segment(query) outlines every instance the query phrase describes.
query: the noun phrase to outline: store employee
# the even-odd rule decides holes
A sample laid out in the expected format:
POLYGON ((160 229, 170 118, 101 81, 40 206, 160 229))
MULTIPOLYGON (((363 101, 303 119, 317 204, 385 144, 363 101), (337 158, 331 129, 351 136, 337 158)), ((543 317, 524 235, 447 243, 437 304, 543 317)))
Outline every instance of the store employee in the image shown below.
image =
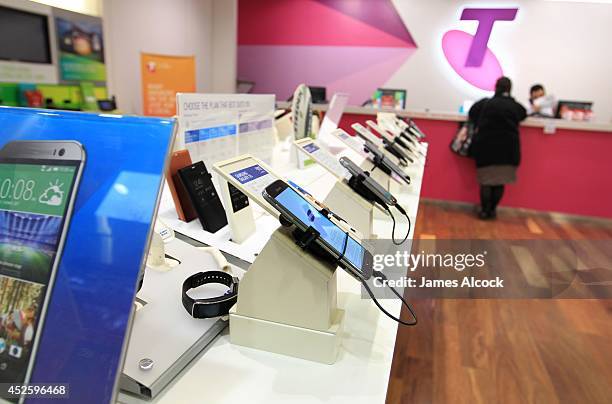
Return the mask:
POLYGON ((530 93, 529 104, 527 111, 529 116, 544 117, 554 117, 554 112, 556 104, 555 98, 551 95, 547 96, 544 87, 540 84, 534 84, 530 89, 530 93))

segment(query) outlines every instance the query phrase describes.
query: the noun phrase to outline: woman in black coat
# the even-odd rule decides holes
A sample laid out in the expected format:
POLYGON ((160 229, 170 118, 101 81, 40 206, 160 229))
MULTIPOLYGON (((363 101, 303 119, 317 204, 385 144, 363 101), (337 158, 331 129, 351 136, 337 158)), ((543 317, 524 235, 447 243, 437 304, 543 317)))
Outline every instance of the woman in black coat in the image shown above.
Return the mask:
POLYGON ((512 83, 507 77, 502 77, 496 81, 495 94, 491 99, 483 99, 474 104, 469 112, 469 120, 474 124, 476 131, 472 141, 471 152, 476 161, 478 182, 480 186, 481 209, 478 216, 484 220, 496 218, 496 208, 504 193, 504 184, 516 182, 516 171, 521 159, 519 135, 519 123, 527 117, 525 108, 514 100, 510 95, 512 83))

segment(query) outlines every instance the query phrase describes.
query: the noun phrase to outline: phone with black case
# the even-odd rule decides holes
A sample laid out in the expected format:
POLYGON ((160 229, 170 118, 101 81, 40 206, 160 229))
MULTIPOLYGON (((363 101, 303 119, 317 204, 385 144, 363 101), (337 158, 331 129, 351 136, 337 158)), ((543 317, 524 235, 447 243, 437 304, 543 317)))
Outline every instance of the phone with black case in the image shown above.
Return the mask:
POLYGON ((207 170, 204 163, 201 161, 178 170, 179 176, 187 192, 204 230, 214 233, 228 224, 224 208, 212 181, 212 176, 207 170))

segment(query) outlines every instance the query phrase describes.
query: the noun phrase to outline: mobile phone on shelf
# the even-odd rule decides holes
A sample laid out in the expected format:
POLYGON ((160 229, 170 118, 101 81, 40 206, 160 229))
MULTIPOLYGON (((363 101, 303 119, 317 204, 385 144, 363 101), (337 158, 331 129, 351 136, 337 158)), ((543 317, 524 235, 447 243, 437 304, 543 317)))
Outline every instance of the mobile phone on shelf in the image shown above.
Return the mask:
POLYGON ((5 145, 0 151, 0 288, 2 292, 0 299, 0 383, 23 385, 28 383, 34 365, 38 345, 55 278, 61 257, 86 156, 82 145, 74 141, 13 141, 5 145))
POLYGON ((400 117, 396 115, 395 121, 400 128, 406 136, 412 136, 419 140, 424 140, 426 137, 425 133, 420 129, 412 119, 408 118, 405 120, 400 117))
POLYGON ((265 199, 298 229, 305 231, 310 227, 314 228, 320 235, 314 242, 334 258, 338 259, 347 272, 360 281, 369 279, 372 275, 373 267, 373 256, 364 246, 322 214, 318 210, 315 206, 282 180, 277 180, 266 187, 262 194, 265 199))
POLYGON ((384 188, 376 181, 370 177, 369 173, 365 172, 362 168, 358 166, 350 159, 346 157, 341 157, 339 161, 342 166, 348 170, 351 175, 356 176, 363 176, 364 178, 363 182, 366 187, 385 203, 389 206, 393 206, 397 203, 397 199, 388 191, 384 188))
POLYGON ((373 160, 374 164, 383 166, 389 171, 394 173, 402 180, 409 185, 411 181, 409 175, 406 174, 403 169, 386 157, 380 150, 376 145, 368 141, 366 141, 364 145, 365 150, 373 155, 373 160))
MULTIPOLYGON (((375 122, 371 120, 367 120, 366 123, 368 127, 380 134, 384 138, 391 142, 396 143, 403 151, 412 155, 415 155, 415 152, 412 148, 409 143, 416 145, 416 142, 412 139, 407 139, 408 143, 400 136, 396 136, 380 126, 375 122)), ((410 162, 414 162, 411 158, 410 162)))
POLYGON ((204 230, 212 233, 216 232, 228 224, 224 208, 212 181, 212 176, 207 170, 204 163, 201 161, 178 170, 179 175, 187 191, 193 206, 204 230))
POLYGON ((354 123, 351 127, 356 130, 357 134, 363 138, 366 142, 370 142, 374 144, 382 144, 383 148, 389 153, 398 159, 402 165, 407 165, 408 161, 413 162, 413 161, 400 147, 393 143, 393 141, 384 136, 380 138, 373 133, 368 129, 362 125, 358 123, 354 123))

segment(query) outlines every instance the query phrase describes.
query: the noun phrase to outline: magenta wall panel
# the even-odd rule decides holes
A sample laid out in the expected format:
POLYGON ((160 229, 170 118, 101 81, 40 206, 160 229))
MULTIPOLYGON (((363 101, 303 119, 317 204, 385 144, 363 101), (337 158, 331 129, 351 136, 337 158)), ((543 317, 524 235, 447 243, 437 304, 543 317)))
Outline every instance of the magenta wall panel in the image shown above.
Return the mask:
POLYGON ((337 91, 351 94, 350 103, 360 104, 372 95, 375 89, 383 85, 416 50, 416 45, 390 0, 260 0, 256 1, 240 0, 238 22, 238 78, 255 82, 254 91, 258 93, 275 93, 279 100, 287 99, 299 83, 327 87, 330 95, 337 91))

